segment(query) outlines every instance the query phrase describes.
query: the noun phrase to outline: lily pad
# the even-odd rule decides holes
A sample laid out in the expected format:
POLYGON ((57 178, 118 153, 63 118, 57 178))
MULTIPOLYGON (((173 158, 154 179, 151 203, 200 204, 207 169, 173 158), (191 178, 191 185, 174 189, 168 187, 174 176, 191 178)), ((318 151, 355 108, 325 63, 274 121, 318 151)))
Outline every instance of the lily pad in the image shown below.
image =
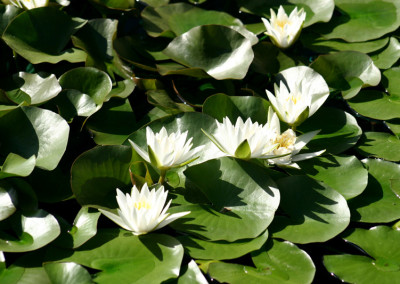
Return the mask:
POLYGON ((17 201, 16 196, 16 192, 14 188, 8 183, 2 182, 0 182, 0 221, 4 220, 11 216, 16 210, 16 205, 17 201))
POLYGON ((270 240, 263 248, 253 253, 252 258, 256 268, 237 264, 223 263, 216 262, 209 265, 209 270, 211 277, 216 279, 221 282, 232 283, 247 283, 251 284, 262 283, 277 283, 275 284, 286 283, 296 284, 305 283, 311 283, 315 274, 315 267, 309 255, 304 251, 300 249, 295 245, 286 241, 282 242, 277 240, 270 240))
POLYGON ((191 283, 204 284, 208 284, 207 280, 206 279, 199 268, 194 260, 191 260, 187 266, 187 270, 184 273, 184 274, 179 277, 177 281, 177 284, 187 284, 191 283))
POLYGON ((381 75, 379 69, 374 64, 371 58, 367 55, 360 52, 352 51, 344 51, 326 55, 321 55, 309 66, 323 76, 329 86, 329 87, 341 90, 345 100, 354 97, 360 90, 363 86, 374 86, 378 85, 381 79, 381 75))
POLYGON ((280 208, 283 214, 275 216, 270 231, 274 237, 297 243, 323 242, 332 238, 340 233, 349 225, 350 219, 350 211, 343 196, 331 188, 306 176, 290 176, 277 181, 281 196, 280 208))
MULTIPOLYGON (((99 270, 94 280, 99 283, 108 283, 112 282, 125 283, 133 283, 137 282, 148 283, 160 283, 170 278, 176 278, 179 274, 183 253, 183 247, 176 239, 168 235, 156 234, 152 234, 140 236, 135 236, 129 232, 123 230, 111 229, 102 229, 91 239, 85 244, 79 248, 73 251, 72 255, 62 260, 64 262, 74 262, 84 266, 99 270)), ((63 252, 54 250, 55 256, 63 252)))
POLYGON ((335 0, 335 6, 340 10, 341 15, 333 18, 329 25, 324 26, 320 31, 326 39, 340 38, 350 42, 360 42, 378 38, 388 33, 396 30, 400 25, 400 3, 395 0, 389 0, 385 1, 377 0, 360 0, 356 1, 350 0, 335 0))
POLYGON ((73 226, 69 232, 69 233, 73 238, 73 248, 76 248, 82 245, 94 236, 96 235, 97 231, 97 223, 99 218, 101 214, 97 210, 84 206, 78 213, 74 221, 73 226))
POLYGON ((400 174, 400 166, 394 163, 381 160, 369 159, 362 160, 368 170, 369 175, 367 187, 362 194, 352 199, 348 203, 352 213, 352 220, 357 221, 370 223, 383 222, 390 222, 400 218, 400 200, 392 190, 391 187, 391 179, 398 179, 400 174))
POLYGON ((317 157, 310 160, 306 160, 297 162, 303 172, 319 181, 323 182, 337 191, 346 198, 346 200, 350 199, 362 193, 366 187, 368 182, 368 173, 359 160, 354 156, 347 156, 343 155, 337 156, 330 155, 323 157, 317 157))
POLYGON ((347 241, 355 244, 364 250, 370 256, 358 255, 332 255, 324 256, 324 264, 328 271, 334 274, 343 281, 351 283, 392 283, 394 279, 399 279, 400 275, 400 231, 384 226, 377 226, 369 230, 361 229, 356 229, 345 235, 344 238, 347 241))
POLYGON ((251 41, 235 30, 224 26, 216 25, 207 25, 193 28, 187 32, 173 39, 166 48, 163 53, 175 61, 189 67, 197 67, 202 69, 217 80, 228 79, 243 79, 245 76, 254 57, 254 54, 251 48, 251 41))
POLYGON ((51 111, 34 107, 21 107, 10 112, 0 118, 0 131, 2 134, 0 138, 1 147, 0 150, 1 153, 14 153, 21 156, 26 159, 30 158, 32 155, 36 155, 36 166, 48 170, 53 170, 58 164, 66 149, 69 133, 69 125, 59 115, 51 111))
POLYGON ((389 44, 382 52, 375 54, 371 55, 371 57, 374 62, 375 66, 376 66, 381 69, 387 69, 391 67, 399 60, 400 56, 400 45, 399 41, 395 38, 391 36, 389 44))
POLYGON ((132 156, 131 147, 125 146, 104 146, 94 148, 84 153, 76 159, 71 170, 71 186, 78 202, 82 205, 99 205, 112 208, 116 207, 116 188, 125 189, 130 189, 129 167, 131 162, 132 156))
POLYGON ((26 177, 26 176, 30 175, 34 168, 36 163, 36 157, 33 155, 27 159, 24 158, 18 155, 12 153, 8 154, 8 155, 1 168, 0 175, 0 179, 6 178, 7 177, 18 176, 22 176, 26 177))
POLYGON ((229 96, 222 94, 218 94, 207 98, 203 105, 203 112, 215 118, 222 123, 223 118, 227 116, 234 124, 239 116, 245 121, 249 118, 251 118, 253 122, 257 122, 263 124, 267 123, 268 117, 268 108, 270 105, 268 101, 264 99, 257 97, 243 96, 237 97, 233 96, 229 96))
POLYGON ((91 277, 89 273, 86 269, 79 265, 75 263, 71 262, 65 263, 47 263, 43 266, 52 284, 53 283, 66 284, 71 283, 75 283, 88 284, 93 283, 91 277))
MULTIPOLYGON (((279 192, 273 180, 269 178, 267 171, 263 168, 248 162, 236 160, 232 158, 225 157, 220 159, 212 160, 190 167, 184 172, 188 179, 197 186, 210 202, 206 204, 197 204, 180 206, 178 211, 191 211, 191 213, 171 224, 173 228, 213 241, 223 240, 231 242, 241 239, 255 238, 265 231, 274 217, 274 213, 278 206, 280 197, 279 192)), ((175 209, 171 208, 171 213, 175 209)))
POLYGON ((86 60, 86 53, 80 50, 72 48, 65 49, 70 39, 71 35, 81 28, 87 22, 79 18, 72 18, 65 13, 55 8, 49 7, 42 7, 23 12, 14 18, 7 27, 2 36, 3 40, 16 52, 34 64, 46 62, 53 63, 57 63, 63 60, 71 62, 81 62, 86 60))
POLYGON ((390 161, 400 161, 400 142, 399 138, 388 133, 378 132, 364 132, 357 146, 356 150, 364 156, 368 157, 372 157, 381 158, 390 161))
POLYGON ((0 240, 0 250, 6 252, 23 252, 35 250, 46 245, 55 239, 60 233, 60 228, 56 219, 50 214, 43 210, 39 210, 34 214, 27 216, 21 215, 20 213, 16 213, 6 220, 2 222, 0 232, 1 237, 0 240), (7 230, 12 230, 14 234, 13 236, 5 232, 3 227, 7 227, 7 230), (3 222, 9 222, 7 224, 3 222))
POLYGON ((240 257, 250 252, 260 249, 263 244, 267 241, 268 235, 268 231, 256 238, 247 240, 242 240, 233 242, 219 241, 214 242, 203 240, 190 236, 186 236, 178 237, 178 239, 182 244, 187 254, 196 259, 210 259, 217 260, 232 259, 240 257))
POLYGON ((321 130, 306 146, 315 151, 326 149, 326 153, 338 154, 354 146, 360 138, 362 131, 354 117, 348 113, 335 108, 326 107, 322 107, 311 117, 309 118, 298 127, 298 130, 304 133, 316 130, 321 130))
POLYGON ((393 95, 387 94, 383 92, 375 90, 365 90, 360 92, 357 96, 353 98, 348 101, 350 107, 360 114, 364 116, 376 119, 383 120, 387 120, 396 118, 400 118, 400 101, 398 95, 393 95))

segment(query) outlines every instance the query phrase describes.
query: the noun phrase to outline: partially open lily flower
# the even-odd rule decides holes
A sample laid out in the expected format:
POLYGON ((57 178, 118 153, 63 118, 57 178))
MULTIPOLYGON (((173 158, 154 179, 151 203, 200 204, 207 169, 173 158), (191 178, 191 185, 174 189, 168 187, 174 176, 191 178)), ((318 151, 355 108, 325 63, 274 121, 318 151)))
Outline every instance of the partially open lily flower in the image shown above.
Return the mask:
POLYGON ((267 30, 265 34, 269 35, 273 43, 277 46, 284 49, 290 47, 298 38, 305 20, 306 14, 302 8, 298 12, 296 7, 288 16, 281 5, 278 10, 277 16, 274 11, 270 9, 271 13, 271 17, 269 21, 263 17, 262 20, 267 30))
POLYGON ((322 76, 312 69, 306 66, 297 66, 285 70, 279 73, 278 77, 280 80, 279 87, 275 83, 274 87, 275 91, 275 97, 270 91, 266 90, 267 95, 274 109, 281 120, 294 127, 299 125, 306 119, 316 112, 329 96, 329 87, 322 76))
MULTIPOLYGON (((278 129, 278 134, 274 142, 277 146, 273 151, 274 155, 278 156, 277 158, 269 159, 267 163, 286 166, 291 167, 299 168, 299 166, 294 162, 303 160, 308 159, 321 155, 325 150, 320 151, 311 153, 298 154, 303 147, 317 134, 318 134, 319 130, 309 132, 297 137, 295 132, 291 129, 288 129, 280 135, 280 128, 279 124, 275 124, 275 128, 278 129)), ((269 110, 269 116, 273 112, 271 108, 269 110)))
POLYGON ((183 212, 172 214, 166 212, 170 206, 171 200, 165 205, 166 200, 168 195, 168 191, 164 191, 163 185, 156 190, 152 188, 151 192, 146 184, 144 184, 140 191, 134 185, 130 195, 128 193, 124 195, 121 190, 117 189, 117 195, 116 197, 119 207, 116 214, 106 210, 99 209, 100 212, 117 224, 123 228, 131 232, 135 235, 141 235, 162 228, 175 220, 190 213, 190 211, 183 212))
POLYGON ((178 132, 174 132, 168 135, 168 134, 164 126, 160 132, 155 134, 150 127, 146 127, 146 132, 147 148, 145 151, 134 142, 130 140, 129 141, 132 146, 141 157, 146 161, 150 163, 162 171, 164 171, 174 167, 179 167, 187 164, 198 158, 196 157, 204 146, 200 146, 192 149, 192 137, 187 139, 188 130, 183 133, 178 132))
POLYGON ((28 9, 28 10, 40 7, 44 7, 48 5, 49 1, 50 0, 10 0, 10 3, 17 7, 24 9, 28 9))
POLYGON ((233 125, 228 117, 224 118, 222 123, 219 123, 216 119, 217 128, 215 132, 211 135, 203 131, 219 149, 227 155, 230 156, 246 160, 253 158, 266 159, 274 157, 276 155, 271 155, 273 150, 278 146, 274 141, 276 140, 277 130, 275 129, 273 121, 280 123, 276 115, 272 118, 265 125, 261 125, 257 122, 253 123, 249 117, 244 123, 241 117, 238 118, 235 125, 233 125))

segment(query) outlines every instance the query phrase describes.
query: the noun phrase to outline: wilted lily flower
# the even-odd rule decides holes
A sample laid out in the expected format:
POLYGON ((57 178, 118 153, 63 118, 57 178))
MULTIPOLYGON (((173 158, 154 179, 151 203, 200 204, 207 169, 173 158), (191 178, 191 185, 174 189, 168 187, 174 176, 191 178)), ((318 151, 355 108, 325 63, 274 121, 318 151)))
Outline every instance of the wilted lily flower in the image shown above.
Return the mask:
POLYGON ((10 0, 10 3, 17 7, 24 9, 28 9, 28 10, 40 7, 44 7, 48 5, 49 1, 47 0, 10 0))
POLYGON ((130 140, 129 141, 132 146, 142 158, 156 167, 161 171, 161 176, 165 175, 165 171, 171 168, 185 165, 196 159, 198 154, 204 146, 200 146, 192 149, 192 137, 187 140, 188 130, 183 133, 177 132, 173 132, 169 136, 164 126, 160 132, 155 134, 150 127, 146 127, 147 151, 146 151, 141 148, 134 142, 130 140))
POLYGON ((177 219, 190 213, 190 211, 183 212, 172 214, 166 212, 170 206, 171 200, 165 205, 166 200, 168 195, 168 191, 164 191, 164 187, 162 186, 156 191, 155 189, 149 190, 147 184, 144 184, 140 192, 134 185, 130 196, 128 193, 124 195, 121 190, 117 189, 117 194, 116 198, 119 206, 117 210, 117 214, 101 209, 98 210, 114 222, 123 228, 130 231, 135 235, 145 234, 165 226, 177 219))
POLYGON ((296 66, 282 71, 278 76, 280 80, 279 88, 275 83, 274 87, 275 91, 275 97, 270 91, 266 90, 267 95, 274 109, 281 120, 294 127, 302 123, 306 119, 316 112, 329 96, 329 88, 323 77, 311 68, 304 66, 296 66))
MULTIPOLYGON (((297 137, 295 132, 291 129, 287 129, 286 131, 281 134, 280 131, 280 125, 278 119, 272 119, 271 127, 278 130, 274 143, 278 146, 273 150, 273 154, 278 158, 269 159, 268 163, 272 164, 281 165, 298 168, 298 165, 294 162, 303 160, 308 159, 321 155, 325 150, 320 151, 311 153, 298 154, 303 147, 319 132, 319 130, 310 132, 297 137)), ((268 115, 270 118, 276 116, 271 107, 269 109, 268 115)))
POLYGON ((297 11, 297 7, 291 12, 289 17, 285 12, 281 5, 278 10, 277 16, 274 11, 270 8, 271 14, 270 22, 264 18, 261 18, 267 30, 265 33, 270 36, 273 43, 277 46, 281 48, 287 48, 293 44, 299 36, 303 25, 303 23, 306 17, 306 13, 304 12, 303 8, 297 11))
MULTIPOLYGON (((267 159, 272 157, 271 152, 278 146, 274 142, 278 131, 272 127, 271 121, 264 125, 261 125, 257 122, 253 123, 249 117, 244 123, 241 117, 238 118, 235 125, 232 124, 228 117, 224 117, 222 124, 216 120, 217 128, 213 135, 211 135, 202 130, 220 150, 229 156, 247 160, 253 158, 267 159)), ((279 121, 275 114, 275 120, 279 122, 279 121)))

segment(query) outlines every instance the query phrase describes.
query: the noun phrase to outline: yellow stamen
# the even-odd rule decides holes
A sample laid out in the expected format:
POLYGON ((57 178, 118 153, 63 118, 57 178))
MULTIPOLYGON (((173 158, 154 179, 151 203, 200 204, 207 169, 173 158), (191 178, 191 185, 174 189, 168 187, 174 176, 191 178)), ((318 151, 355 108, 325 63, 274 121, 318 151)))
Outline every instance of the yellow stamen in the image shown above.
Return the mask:
POLYGON ((142 209, 150 209, 151 207, 150 202, 149 204, 146 200, 142 200, 134 203, 134 207, 139 210, 142 209))
POLYGON ((278 136, 275 141, 274 143, 278 143, 279 144, 278 148, 285 147, 283 148, 287 148, 291 146, 295 143, 296 137, 290 136, 289 137, 288 133, 283 133, 283 134, 278 136))

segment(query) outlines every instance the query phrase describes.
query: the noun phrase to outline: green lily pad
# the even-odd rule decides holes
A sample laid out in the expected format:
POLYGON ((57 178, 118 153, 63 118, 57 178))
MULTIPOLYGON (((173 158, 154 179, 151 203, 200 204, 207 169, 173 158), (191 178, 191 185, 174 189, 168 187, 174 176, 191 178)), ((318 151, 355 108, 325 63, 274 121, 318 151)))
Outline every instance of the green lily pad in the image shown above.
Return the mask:
POLYGON ((113 10, 126 11, 132 10, 133 9, 135 5, 135 1, 133 0, 89 0, 95 3, 104 7, 106 7, 113 10))
POLYGON ((125 146, 104 146, 94 148, 84 153, 76 159, 71 169, 71 186, 77 200, 81 205, 98 205, 112 208, 116 208, 116 188, 125 189, 130 189, 131 183, 129 173, 129 168, 132 158, 132 152, 131 147, 125 146))
POLYGON ((23 252, 35 250, 46 245, 55 239, 60 233, 60 228, 56 219, 50 214, 43 210, 38 210, 36 213, 29 216, 25 216, 19 213, 16 213, 0 224, 0 250, 7 252, 23 252), (12 230, 14 234, 12 235, 4 231, 4 227, 8 230, 12 230))
MULTIPOLYGON (((123 230, 111 229, 101 229, 95 236, 82 246, 75 250, 71 256, 61 260, 64 262, 72 262, 101 271, 96 274, 94 281, 98 283, 109 283, 113 282, 124 283, 160 283, 170 278, 176 278, 179 274, 183 253, 183 247, 176 239, 168 235, 156 234, 151 234, 140 236, 135 236, 129 232, 123 230)), ((56 256, 62 253, 55 250, 52 253, 56 256)), ((72 252, 63 250, 65 252, 72 252)))
POLYGON ((0 182, 0 221, 4 220, 11 216, 16 210, 17 197, 15 189, 9 184, 4 182, 0 182))
POLYGON ((8 177, 17 176, 21 176, 25 177, 31 174, 31 173, 34 169, 36 162, 36 157, 33 155, 27 159, 24 158, 18 155, 11 153, 7 155, 7 157, 3 164, 0 168, 1 168, 0 175, 0 179, 2 179, 8 177))
POLYGON ((186 66, 201 68, 214 78, 218 80, 227 79, 243 79, 245 76, 254 57, 254 54, 251 48, 251 41, 238 32, 228 27, 217 25, 207 25, 193 28, 187 32, 173 39, 166 48, 163 53, 175 61, 186 66))
POLYGON ((381 158, 390 161, 400 161, 400 142, 399 138, 388 133, 378 132, 364 132, 357 146, 356 150, 364 156, 368 157, 372 157, 381 158))
POLYGON ((326 153, 338 154, 354 146, 360 138, 362 131, 354 117, 348 113, 336 108, 322 107, 311 117, 301 124, 297 129, 303 133, 306 133, 312 131, 322 129, 307 145, 311 150, 316 151, 326 149, 326 153))
POLYGON ((65 49, 70 39, 71 35, 81 28, 87 22, 79 18, 73 18, 59 10, 51 7, 42 7, 23 12, 14 18, 7 27, 2 36, 3 40, 16 52, 29 61, 34 64, 46 62, 53 63, 57 63, 63 60, 71 62, 81 62, 86 60, 86 53, 80 50, 73 48, 65 49))
POLYGON ((74 221, 73 226, 68 233, 73 237, 73 248, 79 247, 85 243, 94 236, 96 235, 97 231, 97 223, 99 218, 101 214, 97 210, 84 206, 78 213, 74 221))
POLYGON ((290 176, 277 181, 281 196, 280 208, 283 214, 275 216, 274 220, 270 228, 273 237, 280 238, 296 243, 324 242, 332 238, 340 233, 349 225, 350 219, 350 211, 343 196, 331 188, 306 176, 290 176))
POLYGON ((177 281, 177 284, 188 284, 192 283, 203 284, 208 284, 207 280, 206 279, 199 268, 194 260, 191 260, 187 266, 187 270, 184 273, 184 274, 179 277, 177 281))
POLYGON ((123 100, 116 98, 117 99, 112 99, 104 104, 102 108, 88 119, 86 126, 91 132, 93 134, 93 138, 97 145, 121 145, 127 138, 137 127, 134 114, 128 99, 123 100))
POLYGON ((352 220, 357 221, 370 223, 383 222, 390 222, 400 218, 400 200, 392 190, 391 187, 391 180, 399 178, 400 172, 400 166, 394 163, 381 160, 369 159, 362 160, 368 170, 369 175, 367 187, 362 194, 349 201, 348 203, 352 213, 352 220))
MULTIPOLYGON (((388 37, 380 39, 370 41, 362 42, 354 42, 350 43, 343 40, 337 39, 328 40, 313 32, 304 31, 299 39, 304 46, 318 53, 333 53, 339 51, 355 51, 363 53, 369 53, 383 49, 387 45, 389 41, 388 37)), ((380 66, 374 64, 378 67, 380 66)))
POLYGON ((240 257, 250 252, 260 249, 263 244, 267 241, 268 235, 268 231, 256 238, 247 240, 241 240, 233 242, 221 241, 217 241, 213 242, 199 239, 194 237, 188 236, 183 236, 177 238, 182 244, 187 254, 196 259, 210 259, 217 260, 232 259, 240 257))
POLYGON ((332 255, 324 256, 324 264, 328 271, 334 274, 343 281, 351 283, 391 283, 400 277, 400 231, 384 226, 377 226, 369 230, 361 229, 356 229, 352 231, 344 237, 345 240, 355 244, 364 250, 370 256, 356 255, 332 255))
POLYGON ((381 75, 379 69, 374 64, 371 58, 367 55, 363 53, 354 51, 344 51, 326 55, 321 55, 309 66, 323 76, 329 86, 329 87, 341 90, 345 100, 354 97, 360 90, 363 86, 374 86, 378 85, 381 79, 381 75))
POLYGON ((251 284, 262 283, 277 283, 275 284, 286 283, 296 284, 305 283, 311 283, 315 274, 315 267, 309 255, 304 251, 300 249, 295 245, 287 241, 283 242, 276 240, 270 240, 263 248, 253 253, 252 258, 256 268, 237 264, 223 263, 210 263, 209 270, 211 277, 216 279, 221 282, 232 283, 247 283, 251 284))
POLYGON ((391 67, 399 60, 400 56, 400 45, 399 41, 395 38, 391 36, 389 44, 381 53, 371 55, 371 57, 374 62, 375 66, 376 66, 381 69, 387 69, 391 67))
POLYGON ((57 96, 61 91, 61 87, 59 84, 57 79, 54 74, 49 75, 44 73, 32 74, 24 72, 20 72, 13 75, 11 80, 8 78, 4 80, 1 84, 3 88, 7 93, 7 97, 17 104, 31 105, 35 105, 43 103, 57 96))
POLYGON ((2 133, 0 140, 1 146, 0 153, 14 153, 21 156, 26 159, 30 158, 34 154, 36 157, 36 166, 48 170, 53 170, 58 164, 66 149, 69 133, 69 125, 59 115, 51 111, 34 107, 21 107, 10 112, 0 118, 0 133, 2 133))
POLYGON ((346 200, 350 199, 362 193, 366 187, 368 182, 368 173, 359 160, 354 156, 337 156, 329 155, 331 156, 317 157, 312 159, 297 162, 303 172, 319 181, 323 182, 337 191, 346 198, 346 200))
POLYGON ((249 118, 251 118, 253 122, 257 122, 261 124, 265 124, 268 119, 268 108, 270 105, 268 101, 264 99, 258 97, 242 96, 239 97, 229 96, 222 94, 217 94, 210 97, 204 102, 203 107, 203 112, 215 118, 222 123, 223 118, 227 116, 234 124, 239 116, 245 121, 249 118))
POLYGON ((251 13, 265 17, 269 17, 271 7, 276 13, 280 5, 283 5, 288 10, 284 9, 288 12, 291 12, 294 7, 303 8, 306 13, 306 19, 304 25, 306 27, 311 25, 317 22, 327 22, 331 19, 334 9, 335 4, 333 0, 316 0, 312 2, 305 0, 282 0, 271 2, 266 2, 255 0, 238 0, 241 7, 240 9, 245 12, 251 13))
MULTIPOLYGON (((231 242, 241 239, 255 238, 265 231, 271 222, 279 203, 280 196, 274 182, 270 179, 266 170, 252 163, 225 157, 220 159, 212 160, 190 167, 184 171, 187 178, 199 188, 209 201, 205 204, 199 204, 187 205, 178 207, 178 211, 191 211, 191 213, 171 224, 173 228, 213 241, 223 240, 231 242)), ((174 208, 170 208, 172 213, 174 208)))
POLYGON ((368 117, 381 120, 387 120, 396 118, 400 118, 400 101, 398 95, 393 95, 387 94, 383 92, 375 90, 365 90, 360 92, 357 96, 353 98, 348 101, 349 106, 357 112, 362 115, 368 117))
POLYGON ((400 80, 399 81, 400 68, 398 67, 393 67, 383 72, 382 84, 383 84, 392 98, 394 100, 398 101, 400 98, 400 84, 399 86, 400 80))
POLYGON ((396 30, 400 25, 400 3, 395 0, 389 0, 385 1, 377 0, 360 0, 356 1, 350 0, 335 0, 335 6, 340 10, 341 15, 333 18, 329 25, 325 25, 320 31, 326 39, 340 38, 350 42, 360 42, 379 38, 388 33, 396 30))
POLYGON ((95 68, 89 67, 77 67, 79 68, 72 69, 63 74, 60 78, 59 81, 63 89, 70 89, 79 91, 84 94, 88 95, 97 105, 101 105, 105 100, 105 99, 112 89, 112 83, 110 77, 106 73, 99 70, 95 68))
POLYGON ((24 11, 12 5, 1 5, 0 8, 0 34, 4 34, 3 33, 7 26, 12 20, 14 18, 20 13, 24 11))
POLYGON ((44 269, 46 272, 52 284, 53 283, 65 284, 74 283, 88 284, 93 283, 92 279, 89 273, 86 269, 79 265, 75 263, 71 262, 65 263, 47 263, 43 265, 44 269))

